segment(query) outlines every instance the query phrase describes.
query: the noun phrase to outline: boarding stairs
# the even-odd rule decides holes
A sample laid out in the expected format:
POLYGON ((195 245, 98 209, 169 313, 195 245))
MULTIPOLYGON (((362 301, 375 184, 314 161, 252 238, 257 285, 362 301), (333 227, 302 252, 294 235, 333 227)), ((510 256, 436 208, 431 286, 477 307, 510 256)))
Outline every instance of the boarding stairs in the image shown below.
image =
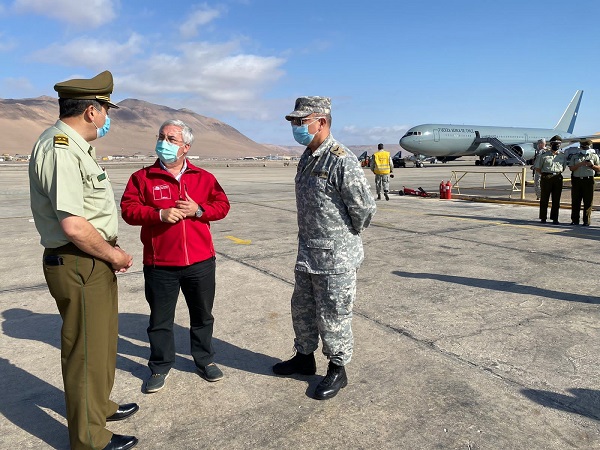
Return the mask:
POLYGON ((485 137, 476 137, 471 146, 473 148, 477 148, 480 144, 485 143, 492 145, 497 152, 509 158, 513 158, 520 162, 521 165, 526 165, 526 162, 523 158, 497 138, 489 136, 485 137))

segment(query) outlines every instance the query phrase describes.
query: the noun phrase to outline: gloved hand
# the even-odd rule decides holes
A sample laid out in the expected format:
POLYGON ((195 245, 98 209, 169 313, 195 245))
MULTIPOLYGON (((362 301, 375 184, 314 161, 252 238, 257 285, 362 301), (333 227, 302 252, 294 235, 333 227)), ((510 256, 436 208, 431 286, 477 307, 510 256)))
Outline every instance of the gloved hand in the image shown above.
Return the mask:
POLYGON ((394 178, 394 174, 392 172, 390 175, 390 178, 394 178))

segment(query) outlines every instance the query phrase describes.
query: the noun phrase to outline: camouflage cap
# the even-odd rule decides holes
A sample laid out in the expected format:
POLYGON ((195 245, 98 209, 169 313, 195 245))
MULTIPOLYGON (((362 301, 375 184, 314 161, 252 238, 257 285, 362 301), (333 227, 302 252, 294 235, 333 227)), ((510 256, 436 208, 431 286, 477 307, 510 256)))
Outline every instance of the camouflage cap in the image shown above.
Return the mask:
POLYGON ((290 121, 295 118, 303 118, 313 113, 322 114, 331 114, 331 99, 327 97, 312 96, 308 97, 301 97, 296 99, 294 111, 285 116, 286 120, 290 121))
POLYGON ((96 100, 101 103, 105 103, 112 108, 118 108, 117 104, 111 103, 110 96, 113 90, 113 78, 111 72, 105 71, 90 79, 73 79, 58 83, 54 85, 54 90, 58 92, 59 98, 68 99, 87 99, 96 100))

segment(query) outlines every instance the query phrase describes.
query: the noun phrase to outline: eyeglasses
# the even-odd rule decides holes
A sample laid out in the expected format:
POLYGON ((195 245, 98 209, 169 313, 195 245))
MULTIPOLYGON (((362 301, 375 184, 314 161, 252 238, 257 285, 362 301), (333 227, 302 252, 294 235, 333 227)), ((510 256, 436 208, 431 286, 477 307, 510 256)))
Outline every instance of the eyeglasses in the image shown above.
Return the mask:
POLYGON ((179 146, 183 145, 183 141, 180 140, 176 137, 172 135, 165 136, 164 134, 160 134, 156 136, 158 141, 165 141, 165 140, 171 143, 179 146))
POLYGON ((305 124, 309 124, 309 125, 320 119, 324 119, 324 117, 310 117, 308 118, 293 118, 290 122, 292 126, 300 126, 305 124), (304 122, 306 121, 312 121, 310 122, 304 122))

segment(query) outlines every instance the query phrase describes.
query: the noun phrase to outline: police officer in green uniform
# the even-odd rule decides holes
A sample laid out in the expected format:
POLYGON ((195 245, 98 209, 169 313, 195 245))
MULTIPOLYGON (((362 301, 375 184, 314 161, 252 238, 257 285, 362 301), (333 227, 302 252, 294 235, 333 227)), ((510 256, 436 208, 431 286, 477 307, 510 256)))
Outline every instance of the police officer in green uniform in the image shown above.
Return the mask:
POLYGON ((592 141, 587 139, 580 142, 580 151, 575 153, 570 153, 568 160, 569 167, 572 173, 571 180, 571 210, 571 225, 579 225, 581 204, 583 200, 583 226, 588 226, 590 222, 595 184, 594 179, 596 170, 600 170, 600 159, 592 148, 592 141))
POLYGON ((546 223, 548 204, 551 196, 552 198, 552 205, 550 214, 550 218, 555 225, 559 223, 558 218, 563 185, 563 178, 562 173, 565 169, 566 162, 564 153, 560 152, 562 140, 561 136, 555 135, 550 139, 550 149, 539 154, 534 164, 535 171, 541 174, 541 192, 539 216, 541 223, 546 223))
POLYGON ((118 332, 117 289, 116 272, 125 272, 132 264, 132 257, 116 245, 118 217, 112 187, 106 172, 96 163, 95 149, 88 143, 105 135, 110 126, 109 108, 118 108, 109 100, 113 87, 112 73, 106 71, 90 79, 75 79, 56 84, 54 88, 59 94, 59 121, 42 133, 34 146, 29 165, 31 207, 35 223, 45 249, 43 255, 43 271, 50 293, 54 297, 63 322, 61 333, 61 360, 70 443, 72 449, 130 449, 138 443, 136 437, 113 434, 105 428, 106 421, 123 420, 139 410, 135 403, 119 405, 109 399, 115 374, 118 332))

